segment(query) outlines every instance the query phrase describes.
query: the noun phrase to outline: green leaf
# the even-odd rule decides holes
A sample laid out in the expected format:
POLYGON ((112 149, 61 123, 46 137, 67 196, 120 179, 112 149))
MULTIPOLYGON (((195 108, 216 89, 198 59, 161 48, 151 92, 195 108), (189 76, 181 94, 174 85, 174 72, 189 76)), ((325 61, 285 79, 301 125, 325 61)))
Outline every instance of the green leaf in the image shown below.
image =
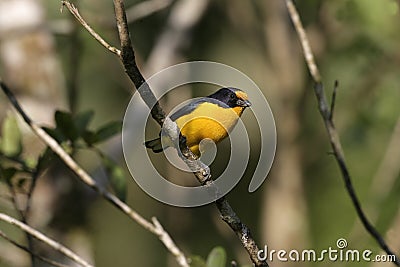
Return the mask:
POLYGON ((56 129, 57 129, 66 137, 73 142, 79 137, 79 133, 78 130, 75 125, 74 120, 71 113, 60 111, 56 111, 55 114, 56 129))
POLYGON ((117 134, 121 132, 122 128, 122 122, 120 121, 114 121, 116 122, 111 122, 105 125, 96 131, 95 136, 95 142, 92 143, 99 143, 104 141, 117 134))
POLYGON ((206 264, 205 260, 201 257, 196 255, 190 257, 190 267, 207 267, 206 264))
POLYGON ((87 130, 82 134, 83 141, 84 140, 89 147, 96 143, 96 135, 93 131, 87 130))
POLYGON ((94 111, 90 110, 89 111, 85 111, 77 114, 74 120, 75 126, 80 136, 81 135, 87 130, 87 129, 94 116, 94 111))
POLYGON ((22 152, 22 140, 20 131, 18 125, 17 120, 14 116, 10 115, 8 115, 5 119, 3 123, 2 130, 2 143, 1 150, 6 156, 13 157, 18 157, 22 152))
POLYGON ((206 265, 208 267, 225 267, 226 263, 226 253, 223 247, 215 247, 210 253, 207 258, 206 265))
POLYGON ((73 117, 71 113, 62 111, 56 111, 54 117, 55 115, 56 128, 42 127, 46 132, 60 143, 60 144, 67 140, 74 142, 80 137, 81 137, 89 144, 95 141, 94 134, 88 135, 87 133, 91 132, 87 129, 94 116, 94 112, 90 110, 82 112, 73 117))
POLYGON ((127 186, 126 177, 123 169, 112 160, 106 156, 101 154, 103 163, 106 169, 106 171, 109 177, 109 180, 110 184, 116 195, 121 201, 125 202, 127 193, 127 186))
POLYGON ((46 127, 42 127, 43 130, 59 143, 60 143, 64 142, 67 138, 64 135, 59 129, 55 129, 46 127))

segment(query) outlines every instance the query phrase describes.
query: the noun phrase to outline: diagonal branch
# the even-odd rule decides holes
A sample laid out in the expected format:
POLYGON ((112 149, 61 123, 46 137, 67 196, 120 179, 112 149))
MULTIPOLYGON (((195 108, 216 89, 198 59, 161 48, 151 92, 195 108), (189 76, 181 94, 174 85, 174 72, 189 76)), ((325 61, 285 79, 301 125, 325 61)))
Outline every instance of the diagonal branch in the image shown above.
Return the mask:
POLYGON ((292 0, 286 0, 286 5, 289 12, 290 17, 294 25, 298 35, 302 47, 305 60, 309 69, 309 71, 314 81, 314 82, 318 83, 321 82, 321 76, 318 68, 316 64, 312 50, 310 45, 304 28, 301 21, 300 17, 292 0))
POLYGON ((121 52, 120 50, 112 46, 105 41, 98 33, 94 31, 88 23, 83 19, 78 10, 71 2, 67 1, 61 1, 62 5, 61 10, 62 12, 64 5, 71 13, 82 25, 98 42, 111 52, 119 56, 120 56, 121 52))
POLYGON ((126 73, 134 84, 141 96, 145 102, 151 109, 152 117, 156 120, 158 124, 163 125, 165 118, 165 114, 151 90, 148 84, 147 84, 136 63, 135 54, 130 40, 128 25, 124 4, 122 0, 114 0, 114 5, 118 31, 121 45, 121 51, 120 58, 123 64, 126 73))
POLYGON ((53 266, 60 267, 68 267, 68 266, 58 262, 52 260, 34 252, 27 247, 24 246, 18 243, 14 240, 9 237, 3 232, 0 229, 0 237, 1 237, 20 249, 23 250, 31 255, 31 256, 36 258, 40 260, 45 263, 49 264, 53 266))
POLYGON ((94 267, 79 256, 69 249, 61 244, 51 239, 42 233, 27 225, 19 221, 18 220, 3 213, 0 213, 0 220, 15 226, 39 240, 43 242, 51 247, 55 250, 61 253, 81 266, 90 267, 94 267))
MULTIPOLYGON (((336 95, 336 90, 337 84, 335 83, 332 99, 331 107, 329 107, 318 68, 315 62, 313 54, 306 34, 298 13, 292 1, 293 0, 286 0, 287 8, 301 43, 305 59, 310 73, 315 83, 314 89, 317 100, 320 113, 323 118, 326 129, 328 134, 335 158, 339 166, 347 191, 356 210, 357 214, 366 230, 378 243, 383 250, 389 255, 396 255, 389 247, 381 235, 369 221, 361 206, 361 204, 356 194, 351 178, 350 173, 345 160, 344 152, 342 148, 339 136, 333 121, 333 116, 334 103, 336 95)), ((394 264, 400 267, 400 258, 396 256, 394 264)))
POLYGON ((177 247, 170 236, 162 228, 158 227, 145 219, 139 214, 111 193, 104 189, 83 169, 71 157, 60 145, 27 115, 19 104, 15 97, 0 77, 0 87, 6 95, 11 103, 31 129, 54 153, 58 155, 63 162, 76 174, 79 179, 94 190, 100 195, 127 215, 141 226, 158 237, 167 249, 175 256, 178 263, 183 267, 189 267, 185 256, 177 247))
MULTIPOLYGON (((167 129, 176 129, 176 124, 169 119, 165 117, 165 114, 149 86, 146 82, 136 63, 135 55, 129 34, 128 24, 125 11, 124 2, 121 0, 114 0, 114 5, 118 31, 121 45, 121 49, 118 55, 124 66, 125 71, 137 89, 142 98, 150 109, 153 119, 161 126, 165 123, 164 127, 167 129)), ((256 256, 259 249, 254 240, 249 229, 239 218, 225 198, 221 198, 215 202, 222 218, 237 235, 250 256, 251 259, 256 266, 268 266, 267 261, 262 261, 256 256)), ((188 166, 197 170, 194 174, 199 182, 204 185, 208 185, 211 183, 209 170, 207 166, 188 166)), ((184 159, 187 164, 191 165, 197 158, 186 145, 185 138, 180 135, 179 140, 180 148, 182 153, 185 157, 184 159)), ((77 20, 87 29, 88 24, 81 17, 77 20)), ((77 12, 76 8, 68 10, 75 16, 77 12)), ((72 5, 67 1, 63 1, 63 4, 68 7, 72 5)), ((89 31, 93 36, 98 39, 89 31)))
MULTIPOLYGON (((38 172, 34 171, 36 172, 32 174, 32 182, 31 182, 28 190, 27 201, 26 205, 25 210, 21 209, 18 204, 16 193, 14 186, 9 180, 7 183, 8 187, 11 194, 11 198, 14 208, 16 209, 20 216, 22 222, 26 224, 27 224, 27 221, 29 210, 31 203, 31 195, 34 189, 36 182, 37 175, 35 174, 38 172)), ((26 233, 26 238, 28 245, 28 250, 31 251, 33 247, 33 242, 32 237, 30 234, 26 233)), ((30 253, 31 263, 34 264, 34 259, 35 255, 32 253, 30 253)), ((3 238, 7 239, 6 237, 3 238)))
MULTIPOLYGON (((165 118, 165 114, 147 83, 146 82, 137 65, 135 59, 134 51, 131 43, 125 9, 123 0, 113 0, 118 29, 121 45, 121 58, 125 71, 132 81, 145 102, 151 109, 151 113, 154 119, 163 127, 164 120, 168 129, 176 128, 176 125, 168 126, 175 123, 165 118)), ((261 260, 256 256, 259 249, 250 232, 250 230, 239 218, 225 198, 221 198, 215 202, 222 218, 238 236, 242 244, 247 251, 251 259, 256 266, 268 266, 267 262, 261 260)), ((208 167, 204 166, 190 166, 196 158, 187 146, 184 136, 180 135, 179 140, 181 152, 187 160, 185 161, 190 168, 200 170, 193 172, 199 182, 204 185, 208 185, 212 183, 208 167)))

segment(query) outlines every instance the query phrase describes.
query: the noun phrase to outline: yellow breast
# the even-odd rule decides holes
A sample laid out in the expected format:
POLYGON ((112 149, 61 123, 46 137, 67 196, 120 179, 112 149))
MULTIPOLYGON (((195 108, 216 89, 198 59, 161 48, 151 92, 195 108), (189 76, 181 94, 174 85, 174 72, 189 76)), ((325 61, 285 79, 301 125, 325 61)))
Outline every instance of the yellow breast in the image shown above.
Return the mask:
POLYGON ((191 113, 183 116, 177 119, 176 122, 182 133, 187 139, 187 145, 195 154, 199 155, 199 145, 200 141, 206 138, 212 139, 216 143, 224 139, 236 124, 244 109, 243 107, 228 108, 224 108, 212 103, 202 103, 191 113))

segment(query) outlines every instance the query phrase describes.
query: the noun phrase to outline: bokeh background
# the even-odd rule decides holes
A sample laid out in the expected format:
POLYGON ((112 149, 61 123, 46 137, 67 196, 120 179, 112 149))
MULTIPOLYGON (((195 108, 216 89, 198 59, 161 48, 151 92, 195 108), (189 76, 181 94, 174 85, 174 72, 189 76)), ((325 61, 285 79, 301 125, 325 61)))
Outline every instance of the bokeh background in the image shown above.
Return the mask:
MULTIPOLYGON (((304 62, 299 42, 288 15, 284 1, 167 0, 130 1, 126 0, 131 33, 139 67, 147 77, 173 64, 196 60, 206 60, 224 63, 240 70, 256 82, 268 100, 275 117, 278 139, 276 158, 268 178, 259 190, 250 195, 246 190, 258 158, 259 132, 249 110, 242 117, 250 131, 251 157, 246 175, 227 198, 243 221, 250 227, 256 240, 262 248, 266 243, 269 249, 321 249, 336 248, 336 239, 345 238, 350 249, 371 249, 374 254, 383 254, 376 243, 363 229, 347 194, 337 166, 331 153, 327 136, 317 108, 311 80, 304 62)), ((334 119, 338 129, 356 190, 367 215, 395 252, 400 255, 400 74, 400 2, 395 0, 350 0, 328 1, 296 1, 329 97, 336 79, 339 83, 334 119)), ((78 24, 66 9, 60 14, 60 0, 0 0, 0 76, 10 86, 33 119, 45 125, 54 125, 54 110, 62 110, 74 113, 91 110, 96 114, 90 127, 95 128, 108 122, 122 119, 133 89, 117 57, 102 47, 78 24)), ((39 178, 33 196, 29 223, 77 251, 80 255, 99 266, 178 266, 158 239, 137 225, 78 181, 60 162, 55 161, 48 172, 39 178)), ((216 246, 225 247, 228 259, 250 267, 248 256, 235 235, 221 219, 215 205, 187 209, 168 206, 154 200, 138 188, 126 169, 121 150, 120 139, 118 135, 97 147, 123 167, 127 183, 127 203, 146 218, 156 216, 186 255, 198 255, 204 258, 216 246)), ((75 0, 80 12, 93 28, 117 48, 119 42, 113 15, 112 1, 75 0)), ((181 102, 192 97, 207 95, 216 89, 205 84, 191 87, 178 88, 162 100, 161 105, 168 111, 181 102)), ((73 155, 102 185, 108 186, 105 168, 100 159, 91 151, 81 149, 73 155)), ((30 256, 0 239, 0 266, 30 266, 30 256)), ((358 262, 305 262, 283 263, 274 260, 270 266, 391 266, 391 264, 358 262)), ((44 147, 21 122, 25 158, 34 158, 43 152, 44 147)), ((155 164, 174 181, 181 184, 193 184, 192 175, 180 175, 159 156, 152 155, 155 164)), ((18 213, 9 199, 10 193, 5 183, 0 183, 0 211, 18 217, 18 213)), ((223 142, 219 147, 219 154, 212 167, 214 173, 222 172, 225 163, 223 154, 229 149, 229 142, 223 142)), ((24 244, 26 237, 13 227, 0 222, 0 229, 24 244)), ((14 113, 4 96, 0 93, 0 121, 14 113)), ((150 138, 157 136, 159 128, 150 120, 147 133, 150 138)), ((62 257, 36 243, 37 250, 53 258, 62 257)), ((21 207, 26 200, 23 190, 19 190, 17 194, 21 207)))

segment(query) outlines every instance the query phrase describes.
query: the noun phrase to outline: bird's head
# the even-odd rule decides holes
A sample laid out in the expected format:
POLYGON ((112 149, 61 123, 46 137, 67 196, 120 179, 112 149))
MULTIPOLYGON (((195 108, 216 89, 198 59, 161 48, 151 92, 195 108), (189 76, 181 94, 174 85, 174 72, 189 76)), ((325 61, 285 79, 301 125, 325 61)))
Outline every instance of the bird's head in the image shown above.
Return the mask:
POLYGON ((242 107, 243 109, 251 106, 251 104, 246 93, 240 89, 229 87, 225 88, 222 88, 213 94, 208 97, 216 99, 222 102, 228 106, 232 108, 237 107, 242 107))

